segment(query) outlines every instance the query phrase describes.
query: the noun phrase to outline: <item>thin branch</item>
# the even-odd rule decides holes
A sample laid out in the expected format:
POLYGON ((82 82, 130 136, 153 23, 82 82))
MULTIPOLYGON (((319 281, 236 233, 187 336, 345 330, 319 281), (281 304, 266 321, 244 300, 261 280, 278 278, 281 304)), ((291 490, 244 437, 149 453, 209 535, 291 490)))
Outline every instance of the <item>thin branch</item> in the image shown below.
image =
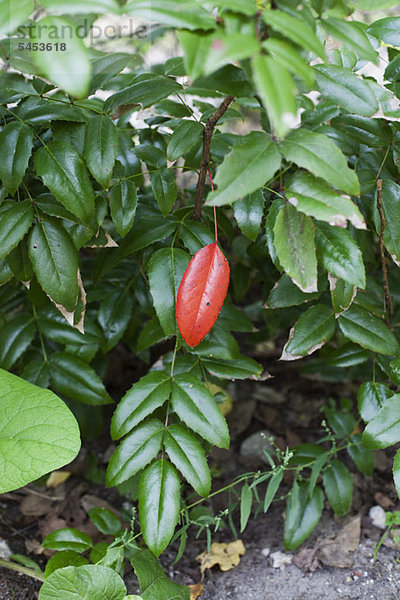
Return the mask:
POLYGON ((38 580, 42 582, 44 581, 44 575, 32 569, 12 562, 5 559, 0 558, 0 567, 10 569, 17 572, 22 573, 30 577, 38 580))
POLYGON ((201 218, 202 202, 207 172, 209 166, 210 150, 211 142, 216 124, 226 111, 234 100, 234 96, 228 95, 215 112, 207 121, 203 134, 203 145, 202 160, 196 189, 195 206, 194 214, 193 218, 199 222, 201 218))
POLYGON ((382 270, 384 293, 385 298, 384 301, 384 308, 389 320, 393 314, 393 308, 389 285, 385 254, 384 237, 386 222, 382 206, 382 179, 377 179, 377 207, 380 219, 380 230, 379 241, 382 270))

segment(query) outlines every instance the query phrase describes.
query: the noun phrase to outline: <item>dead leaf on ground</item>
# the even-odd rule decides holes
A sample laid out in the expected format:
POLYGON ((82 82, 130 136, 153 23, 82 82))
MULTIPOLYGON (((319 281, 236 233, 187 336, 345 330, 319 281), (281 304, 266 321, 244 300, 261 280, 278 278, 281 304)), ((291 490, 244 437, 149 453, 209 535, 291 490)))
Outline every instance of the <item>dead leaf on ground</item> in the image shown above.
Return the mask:
POLYGON ((388 510, 396 505, 395 504, 388 496, 387 496, 380 492, 377 492, 374 496, 374 498, 378 505, 380 505, 383 509, 388 510))
POLYGON ((220 567, 221 571, 227 571, 232 569, 240 563, 240 556, 245 554, 245 548, 242 540, 237 540, 230 543, 219 543, 215 542, 211 544, 210 552, 205 551, 196 557, 196 560, 200 561, 201 565, 200 569, 202 574, 204 574, 205 570, 209 569, 218 564, 220 567))
POLYGON ((202 595, 203 591, 203 584, 199 583, 198 584, 190 585, 188 586, 190 591, 190 600, 196 600, 202 595))
POLYGON ((293 559, 294 564, 300 569, 304 571, 310 572, 314 572, 322 566, 316 555, 318 550, 318 546, 312 548, 305 548, 299 551, 297 555, 293 559))
POLYGON ((62 484, 63 483, 70 477, 71 473, 68 471, 53 471, 49 476, 46 482, 46 487, 49 488, 55 488, 62 484))
POLYGON ((38 517, 46 514, 50 512, 52 505, 52 501, 49 497, 48 499, 34 495, 28 495, 21 501, 20 506, 21 513, 25 516, 30 517, 38 517))

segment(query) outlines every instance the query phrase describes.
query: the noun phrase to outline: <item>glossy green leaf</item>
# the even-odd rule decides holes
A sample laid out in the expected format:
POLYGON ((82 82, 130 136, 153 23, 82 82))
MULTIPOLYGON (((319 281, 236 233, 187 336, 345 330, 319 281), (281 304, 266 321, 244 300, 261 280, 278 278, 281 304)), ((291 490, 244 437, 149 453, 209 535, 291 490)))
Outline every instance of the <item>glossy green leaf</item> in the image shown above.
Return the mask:
POLYGON ((195 377, 191 375, 182 374, 174 377, 172 386, 171 405, 172 409, 186 425, 206 440, 212 444, 224 448, 229 447, 229 434, 226 422, 215 401, 206 387, 195 377))
POLYGON ((158 101, 172 94, 179 92, 182 88, 174 79, 153 73, 143 73, 136 76, 131 85, 111 95, 104 103, 104 109, 107 113, 112 110, 117 106, 123 104, 136 104, 141 105, 144 109, 154 104, 158 101))
POLYGON ((335 65, 317 65, 315 67, 317 84, 323 96, 349 112, 365 116, 371 116, 379 110, 378 101, 373 91, 367 82, 348 70, 335 65))
POLYGON ((352 284, 347 282, 342 279, 336 278, 328 275, 330 286, 332 305, 335 315, 338 315, 342 313, 350 307, 355 297, 357 292, 357 288, 352 284))
POLYGON ((37 279, 43 289, 55 303, 63 306, 69 311, 74 311, 78 295, 78 258, 73 242, 63 227, 56 221, 48 221, 40 220, 33 228, 30 234, 28 243, 29 255, 37 279))
POLYGON ((42 388, 48 388, 50 379, 48 369, 48 364, 42 359, 34 359, 27 363, 24 368, 21 375, 23 379, 27 380, 29 382, 42 388))
POLYGON ((211 477, 209 468, 202 447, 194 435, 183 426, 179 424, 172 424, 167 428, 164 439, 164 447, 171 461, 188 482, 198 494, 204 497, 208 496, 211 485, 211 477))
POLYGON ((0 151, 2 158, 0 162, 0 178, 4 186, 9 193, 14 195, 21 182, 27 168, 33 145, 34 134, 32 129, 27 125, 18 121, 12 121, 5 125, 0 133, 0 151))
POLYGON ((326 58, 324 48, 322 44, 315 33, 307 23, 300 18, 295 17, 283 11, 274 9, 275 10, 262 10, 262 16, 266 24, 306 50, 311 52, 323 60, 326 58))
POLYGON ((273 58, 269 56, 260 55, 252 60, 252 69, 254 82, 258 93, 267 112, 271 125, 271 129, 279 138, 283 138, 294 124, 296 120, 297 106, 295 93, 296 91, 294 81, 288 70, 273 58))
POLYGON ((173 232, 176 227, 176 222, 171 217, 171 220, 165 219, 161 217, 152 216, 148 217, 143 217, 134 224, 130 231, 125 237, 121 244, 121 252, 122 256, 126 256, 151 244, 166 238, 173 232))
POLYGON ((126 588, 122 579, 115 571, 108 567, 97 565, 85 565, 77 567, 70 566, 58 569, 54 572, 46 579, 41 588, 39 594, 39 600, 53 600, 58 597, 62 597, 65 600, 80 600, 87 598, 91 600, 124 600, 126 596, 126 588))
POLYGON ((336 327, 334 314, 330 308, 325 305, 319 304, 310 308, 302 314, 291 330, 289 335, 289 339, 284 348, 280 360, 295 360, 312 353, 319 349, 332 338, 336 327))
POLYGON ((163 215, 166 216, 171 210, 177 198, 177 191, 178 191, 175 174, 172 169, 167 168, 163 168, 150 172, 150 179, 153 193, 163 215))
POLYGON ((290 178, 285 187, 285 193, 290 203, 294 205, 298 210, 321 221, 325 221, 334 226, 345 227, 348 220, 355 228, 365 229, 366 227, 364 218, 359 209, 351 200, 349 197, 344 195, 330 187, 323 179, 315 177, 309 173, 298 171, 290 178))
POLYGON ((333 227, 327 223, 319 222, 316 227, 316 244, 318 261, 326 270, 334 276, 344 280, 353 285, 364 289, 366 284, 365 274, 365 270, 361 251, 348 231, 339 227, 333 227))
MULTIPOLYGON (((189 600, 190 593, 188 587, 179 584, 172 581, 167 577, 155 556, 148 550, 140 550, 134 552, 130 560, 140 584, 141 593, 143 600, 189 600)), ((135 600, 134 596, 131 600, 135 600)))
POLYGON ((263 307, 268 308, 285 308, 302 304, 316 299, 320 294, 320 292, 308 293, 304 293, 298 286, 293 283, 291 279, 287 274, 283 274, 280 279, 276 282, 269 295, 266 303, 263 307))
POLYGON ((349 115, 345 114, 335 118, 330 122, 333 126, 362 144, 372 147, 378 148, 389 145, 393 138, 393 134, 387 122, 382 119, 371 118, 360 115, 349 115))
POLYGON ((203 124, 193 120, 181 120, 177 127, 174 130, 167 147, 167 156, 170 161, 174 161, 185 154, 202 138, 202 134, 204 129, 203 124))
POLYGON ((193 255, 204 246, 212 243, 215 241, 213 231, 208 227, 198 222, 192 220, 188 221, 184 220, 180 225, 179 234, 184 244, 192 255, 193 255))
POLYGON ((10 204, 9 206, 0 212, 0 238, 1 242, 0 251, 0 259, 1 259, 7 256, 25 235, 31 226, 33 219, 33 211, 31 202, 28 200, 10 204))
MULTIPOLYGON (((373 36, 389 45, 394 46, 400 46, 400 17, 396 16, 391 17, 386 17, 376 21, 371 24, 368 28, 368 33, 373 36)), ((379 8, 383 7, 381 4, 379 8)))
POLYGON ((146 466, 157 456, 162 444, 164 432, 164 426, 162 422, 157 419, 148 419, 141 424, 128 434, 120 444, 109 462, 106 474, 106 484, 109 486, 115 486, 132 477, 146 466))
POLYGON ((364 363, 369 359, 370 355, 368 351, 363 349, 359 346, 350 342, 347 342, 333 351, 328 358, 328 365, 335 367, 348 367, 364 363))
POLYGON ((329 427, 333 430, 337 437, 341 438, 345 438, 349 436, 354 430, 356 426, 356 421, 354 417, 350 412, 334 408, 328 406, 324 406, 323 409, 327 419, 329 427))
POLYGON ((30 31, 32 42, 48 44, 53 48, 56 43, 65 45, 64 50, 33 52, 33 60, 40 69, 41 74, 68 93, 80 98, 85 96, 88 92, 91 75, 91 70, 88 51, 77 31, 73 23, 62 17, 47 16, 34 23, 30 31), (65 37, 65 31, 69 32, 68 40, 65 37))
POLYGON ((114 512, 106 508, 100 506, 89 509, 88 514, 91 520, 98 530, 102 533, 106 535, 112 535, 116 536, 120 532, 121 528, 121 522, 114 512))
POLYGON ((92 538, 89 535, 74 528, 64 528, 53 531, 45 537, 42 542, 43 547, 52 550, 73 550, 77 552, 84 552, 93 546, 92 538))
POLYGON ((330 18, 321 20, 321 24, 327 34, 344 43, 345 47, 354 52, 358 55, 360 59, 363 59, 377 63, 377 52, 373 48, 366 34, 358 22, 352 21, 330 17, 330 18))
POLYGON ((111 435, 114 440, 118 439, 125 435, 147 416, 151 414, 155 409, 163 405, 169 396, 171 391, 171 385, 169 376, 166 373, 158 371, 151 371, 133 385, 124 396, 120 402, 113 416, 111 424, 111 435))
POLYGON ((339 326, 344 335, 352 341, 374 352, 389 355, 395 355, 398 351, 398 343, 394 335, 383 321, 361 306, 353 304, 350 309, 341 315, 338 320, 339 326))
POLYGON ((350 444, 347 448, 347 452, 359 470, 368 477, 372 477, 374 470, 375 465, 374 454, 371 450, 364 447, 362 443, 362 434, 354 434, 350 439, 350 444))
POLYGON ((107 351, 114 347, 122 337, 128 326, 131 316, 133 305, 132 299, 127 289, 122 289, 109 293, 102 301, 99 308, 97 317, 103 332, 106 343, 105 347, 107 351))
POLYGON ((215 182, 219 189, 209 194, 207 198, 206 204, 219 206, 229 204, 254 192, 263 186, 268 180, 273 178, 281 163, 281 159, 276 144, 272 142, 269 136, 262 132, 256 131, 242 137, 233 147, 217 170, 215 182))
POLYGON ((396 444, 400 441, 400 394, 395 394, 385 401, 384 405, 368 423, 363 434, 363 443, 365 447, 375 449, 384 448, 396 444))
MULTIPOLYGON (((383 211, 385 219, 384 242, 387 249, 396 265, 400 267, 400 234, 399 229, 397 226, 397 221, 400 217, 400 186, 392 180, 386 179, 382 179, 382 194, 381 198, 383 211)), ((377 228, 380 233, 380 220, 377 228)))
POLYGON ((225 379, 244 379, 251 378, 256 379, 260 376, 263 369, 261 365, 254 360, 243 355, 239 355, 235 360, 218 359, 208 358, 203 358, 202 361, 206 369, 213 375, 218 378, 225 379))
POLYGON ((312 88, 314 81, 314 71, 293 46, 288 43, 276 38, 270 37, 261 44, 281 66, 286 69, 294 75, 301 77, 308 86, 312 88))
POLYGON ((388 386, 382 383, 370 382, 365 382, 360 387, 358 393, 358 409, 363 420, 367 422, 374 418, 382 407, 383 407, 388 399, 393 396, 393 393, 388 386))
POLYGON ((124 9, 127 13, 147 20, 156 21, 168 26, 173 27, 192 30, 203 29, 207 30, 215 28, 216 24, 215 20, 210 13, 195 1, 191 0, 186 0, 182 2, 175 0, 134 0, 125 5, 124 9))
POLYGON ((86 126, 86 131, 84 153, 86 162, 90 172, 96 180, 103 188, 108 189, 115 161, 117 149, 117 130, 109 116, 105 115, 96 115, 89 120, 86 126))
POLYGON ((280 149, 287 161, 293 162, 299 166, 311 171, 315 176, 320 177, 332 185, 349 194, 355 195, 359 194, 359 184, 356 173, 348 167, 346 158, 333 142, 325 135, 302 128, 292 132, 280 146, 280 149))
POLYGON ((129 232, 133 224, 136 212, 137 204, 137 192, 135 184, 129 180, 119 182, 118 184, 112 186, 110 197, 110 210, 112 219, 117 232, 123 237, 129 232))
POLYGON ((57 393, 82 403, 96 406, 106 404, 112 403, 112 400, 106 390, 100 378, 96 373, 93 368, 80 358, 65 352, 53 353, 49 358, 50 372, 52 386, 57 393))
POLYGON ((261 190, 259 190, 235 202, 233 206, 234 215, 238 225, 241 230, 250 240, 255 241, 260 228, 264 210, 265 199, 261 190))
POLYGON ((190 258, 187 253, 179 249, 175 249, 163 248, 154 253, 148 265, 148 274, 150 286, 150 290, 153 300, 154 307, 161 325, 166 335, 174 335, 176 331, 175 304, 178 287, 185 271, 189 263, 190 258))
POLYGON ((41 148, 34 154, 34 160, 36 171, 51 192, 64 207, 75 215, 83 222, 88 224, 93 216, 95 207, 93 191, 85 164, 74 146, 61 142, 52 141, 47 145, 41 148))
POLYGON ((164 459, 158 459, 145 468, 140 478, 139 487, 139 514, 141 530, 146 544, 155 555, 159 556, 170 542, 179 518, 180 498, 180 482, 178 474, 174 466, 164 459))
POLYGON ((80 438, 78 425, 73 415, 62 401, 51 392, 38 387, 4 370, 0 370, 0 393, 3 418, 0 427, 0 467, 2 474, 0 485, 0 493, 8 492, 21 487, 49 472, 60 468, 71 462, 77 456, 80 446, 80 438))
POLYGON ((315 252, 314 231, 314 226, 310 218, 302 213, 298 212, 292 205, 288 204, 282 208, 277 217, 274 228, 274 244, 280 263, 286 272, 297 286, 305 293, 313 292, 317 292, 317 261, 315 252))
POLYGON ((63 550, 55 553, 48 561, 46 565, 45 572, 45 578, 49 577, 52 573, 58 569, 68 566, 78 567, 89 563, 88 559, 82 556, 77 552, 73 550, 63 550))
POLYGON ((323 505, 323 493, 320 487, 316 486, 310 498, 308 494, 308 487, 307 482, 299 485, 296 481, 293 486, 287 502, 286 513, 286 517, 284 529, 284 544, 286 550, 294 550, 307 538, 319 522, 321 516, 323 505))
POLYGON ((34 317, 30 314, 22 313, 14 316, 0 329, 0 367, 6 369, 10 369, 16 361, 25 351, 32 341, 36 332, 34 317))
POLYGON ((137 343, 137 352, 140 352, 151 346, 152 346, 164 339, 165 337, 164 333, 159 323, 158 319, 155 317, 149 321, 145 324, 139 335, 137 343))
POLYGON ((348 513, 351 507, 353 492, 353 480, 350 472, 343 462, 337 459, 332 459, 323 473, 323 484, 330 504, 335 513, 339 516, 342 516, 348 513))

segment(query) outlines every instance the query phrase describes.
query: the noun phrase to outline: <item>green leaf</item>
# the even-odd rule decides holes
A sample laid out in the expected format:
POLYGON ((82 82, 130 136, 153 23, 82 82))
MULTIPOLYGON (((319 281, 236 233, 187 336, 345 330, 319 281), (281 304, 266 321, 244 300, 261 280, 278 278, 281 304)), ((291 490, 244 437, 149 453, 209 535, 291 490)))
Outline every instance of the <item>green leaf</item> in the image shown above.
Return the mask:
POLYGON ((234 360, 203 358, 202 362, 207 370, 215 377, 223 379, 245 379, 249 378, 256 379, 260 376, 263 369, 261 365, 254 360, 242 355, 240 355, 234 360))
POLYGON ((265 199, 261 190, 259 190, 242 199, 235 202, 233 206, 234 215, 238 225, 241 230, 250 240, 255 241, 260 229, 264 210, 265 199))
POLYGON ((84 153, 86 162, 91 173, 96 180, 103 188, 108 189, 115 161, 117 149, 117 130, 109 116, 105 115, 96 115, 89 120, 86 126, 86 131, 84 153))
POLYGON ((314 67, 316 74, 316 79, 319 89, 323 96, 349 112, 365 116, 371 116, 379 110, 378 101, 373 91, 367 82, 348 70, 335 65, 318 65, 314 67))
POLYGON ((29 255, 38 281, 43 289, 55 303, 61 305, 71 312, 75 307, 78 295, 78 258, 73 242, 63 227, 56 221, 48 221, 41 220, 33 228, 30 234, 28 243, 29 255))
POLYGON ((190 258, 184 250, 169 248, 162 248, 153 254, 148 266, 148 275, 151 293, 155 310, 165 335, 174 335, 176 331, 175 305, 176 297, 179 285, 185 271, 189 263, 190 258))
POLYGON ((190 595, 188 587, 176 583, 168 579, 156 558, 149 550, 141 550, 134 552, 130 560, 140 584, 141 592, 143 600, 190 600, 190 595))
POLYGON ((110 196, 110 210, 112 219, 117 232, 123 237, 129 232, 133 224, 136 212, 138 198, 135 184, 129 180, 124 180, 112 186, 110 196))
POLYGON ((158 319, 155 317, 149 321, 145 324, 139 335, 136 349, 138 353, 154 345, 159 342, 165 338, 164 333, 159 323, 158 319))
POLYGON ((33 0, 22 0, 17 4, 13 4, 6 2, 2 4, 0 15, 0 33, 1 37, 13 32, 18 26, 26 21, 29 16, 34 10, 34 4, 33 0))
POLYGON ((172 409, 186 425, 210 443, 219 447, 226 448, 229 446, 229 434, 227 425, 223 416, 209 391, 196 377, 186 374, 182 374, 174 377, 172 386, 171 405, 172 409))
POLYGON ((170 212, 177 198, 177 186, 175 173, 170 168, 163 168, 150 172, 150 179, 153 192, 156 200, 164 217, 170 212))
MULTIPOLYGON (((382 207, 385 218, 384 243, 393 260, 397 266, 400 266, 400 234, 399 229, 397 226, 398 219, 400 218, 400 186, 392 180, 384 179, 382 181, 382 194, 381 198, 382 202, 382 207)), ((380 231, 380 220, 377 228, 379 233, 380 231)))
POLYGON ((112 569, 104 566, 94 565, 85 565, 77 567, 70 566, 58 569, 54 572, 46 579, 41 588, 39 594, 39 600, 53 600, 58 597, 64 600, 82 600, 85 598, 90 598, 90 600, 124 600, 126 593, 126 588, 121 577, 112 569))
POLYGON ((276 38, 270 37, 261 44, 281 66, 286 69, 294 75, 302 78, 307 85, 312 88, 314 84, 314 71, 303 58, 299 55, 298 50, 288 43, 276 38))
POLYGON ((114 512, 106 508, 100 507, 94 507, 88 510, 88 514, 91 520, 98 530, 102 533, 106 535, 112 535, 116 536, 120 532, 121 528, 121 523, 120 519, 116 516, 114 512))
POLYGON ((282 10, 262 10, 262 16, 266 24, 306 50, 310 51, 324 61, 326 58, 324 48, 314 31, 306 24, 306 22, 283 11, 282 10))
POLYGON ((142 249, 155 242, 166 238, 173 232, 176 227, 176 221, 170 217, 171 220, 156 216, 149 217, 144 217, 137 221, 121 243, 121 255, 124 257, 138 250, 142 249))
POLYGON ((299 484, 295 481, 287 502, 286 513, 286 517, 284 529, 284 540, 285 550, 294 550, 307 538, 319 522, 321 516, 323 505, 323 493, 320 487, 316 486, 311 497, 308 496, 308 483, 299 484))
POLYGON ((319 297, 320 292, 309 293, 305 293, 299 289, 299 287, 295 285, 287 274, 283 274, 279 280, 275 284, 269 295, 264 308, 287 308, 292 306, 296 306, 315 299, 319 297))
MULTIPOLYGON (((40 98, 32 97, 19 104, 15 114, 25 122, 34 125, 42 125, 49 124, 50 121, 62 121, 73 122, 73 125, 68 124, 69 131, 76 125, 80 126, 83 132, 85 119, 81 111, 72 105, 63 103, 51 102, 40 98)), ((55 130, 55 124, 53 124, 53 134, 55 130)), ((59 126, 65 126, 65 122, 59 126)))
POLYGON ((181 222, 179 232, 181 238, 184 244, 192 255, 193 255, 204 246, 212 243, 215 241, 213 233, 209 228, 195 221, 191 220, 192 221, 185 221, 181 222))
POLYGON ((247 483, 244 483, 241 490, 240 511, 240 532, 243 532, 247 525, 251 512, 253 496, 252 490, 247 483))
POLYGON ((265 55, 260 55, 252 59, 252 70, 255 86, 269 117, 271 128, 278 138, 283 138, 287 134, 291 127, 295 124, 297 111, 296 92, 294 81, 288 70, 273 58, 265 55))
POLYGON ((74 146, 63 142, 52 141, 47 145, 42 147, 35 153, 34 162, 37 173, 42 178, 44 183, 63 206, 75 215, 84 223, 89 224, 93 216, 95 207, 93 191, 85 164, 74 146))
POLYGON ((360 387, 358 393, 358 409, 363 420, 367 422, 374 418, 382 407, 383 407, 388 399, 394 395, 387 385, 381 383, 371 382, 365 382, 360 387))
POLYGON ((333 277, 330 275, 328 275, 330 286, 332 305, 335 315, 336 316, 342 313, 348 309, 351 305, 355 297, 357 292, 357 288, 353 285, 341 279, 333 277))
POLYGON ((72 566, 76 567, 88 564, 89 560, 82 556, 78 552, 71 550, 62 550, 64 551, 59 551, 51 557, 48 561, 46 565, 45 572, 45 578, 48 578, 52 573, 58 569, 68 566, 72 566))
POLYGON ((57 393, 82 403, 97 406, 113 402, 106 390, 100 378, 96 373, 93 368, 80 358, 66 352, 53 353, 49 358, 50 372, 52 386, 57 393))
POLYGON ((167 156, 170 161, 174 161, 188 152, 201 137, 204 129, 203 124, 193 120, 181 120, 177 127, 175 129, 171 137, 167 147, 167 156))
POLYGON ((41 6, 52 9, 54 11, 71 14, 79 14, 96 13, 105 14, 114 13, 119 14, 119 4, 113 0, 41 0, 41 6))
POLYGON ((223 163, 218 167, 215 182, 219 189, 208 194, 206 204, 218 206, 229 204, 254 192, 263 186, 268 180, 272 179, 281 164, 281 159, 276 144, 272 142, 269 136, 262 132, 257 131, 244 136, 234 145, 229 153, 224 159, 223 163))
POLYGON ((315 292, 318 290, 317 281, 317 263, 315 251, 314 234, 314 226, 310 218, 302 213, 298 212, 292 205, 287 204, 280 211, 276 219, 274 230, 274 244, 280 263, 286 272, 297 286, 305 293, 315 292))
POLYGON ((110 96, 104 103, 104 112, 110 112, 117 106, 123 104, 138 104, 145 108, 151 106, 160 100, 170 95, 182 90, 182 88, 174 79, 153 73, 142 73, 134 78, 132 84, 117 92, 110 96))
POLYGON ((0 427, 0 468, 2 475, 0 482, 0 493, 8 492, 21 487, 49 472, 60 468, 71 462, 77 456, 80 446, 79 428, 74 416, 60 399, 51 392, 40 388, 8 372, 0 370, 0 394, 2 410, 2 419, 0 427))
POLYGON ((371 118, 359 115, 342 115, 331 120, 331 125, 340 131, 348 135, 358 142, 374 148, 378 148, 386 146, 392 142, 393 134, 388 124, 382 119, 371 118))
POLYGON ((390 364, 390 378, 392 382, 396 385, 400 385, 400 356, 399 356, 393 360, 390 364))
POLYGON ((80 98, 85 97, 88 91, 91 75, 91 70, 88 52, 73 22, 61 17, 48 16, 35 23, 30 30, 31 42, 50 44, 53 48, 55 43, 65 44, 65 49, 56 51, 33 52, 33 59, 36 65, 40 68, 41 74, 68 93, 80 98), (65 31, 70 32, 66 41, 65 31))
POLYGON ((283 478, 283 469, 277 469, 272 475, 268 484, 264 500, 264 505, 263 509, 265 514, 267 512, 278 490, 283 478))
POLYGON ((0 162, 0 178, 4 186, 9 193, 14 195, 22 180, 28 165, 29 159, 32 151, 34 134, 32 129, 27 125, 16 121, 12 121, 4 126, 0 134, 0 151, 2 158, 0 162))
POLYGON ((63 528, 52 532, 43 539, 42 544, 44 548, 55 550, 72 550, 83 553, 93 546, 92 538, 89 535, 74 528, 63 528))
POLYGON ((302 314, 291 330, 289 335, 289 339, 284 348, 280 360, 295 360, 312 353, 320 348, 331 339, 335 331, 335 319, 334 314, 330 308, 325 305, 319 304, 310 308, 302 314))
POLYGON ((25 351, 33 340, 36 330, 34 319, 31 314, 21 313, 11 318, 0 330, 0 366, 5 369, 9 370, 25 351))
POLYGON ((291 133, 280 145, 280 149, 287 161, 293 162, 299 166, 311 171, 315 176, 320 177, 332 185, 349 194, 359 195, 359 184, 356 173, 347 167, 347 161, 345 157, 332 140, 325 135, 321 134, 302 128, 291 133))
POLYGON ((331 427, 338 438, 345 438, 351 435, 356 425, 356 421, 353 415, 346 411, 336 409, 328 406, 324 406, 323 409, 327 419, 329 427, 331 427))
POLYGON ((127 290, 122 289, 109 293, 101 302, 98 313, 98 321, 103 331, 106 342, 105 349, 108 351, 115 346, 122 337, 128 326, 131 316, 133 305, 132 299, 127 290))
POLYGON ((146 466, 157 456, 162 444, 164 432, 164 426, 162 422, 157 419, 148 419, 128 434, 120 444, 109 462, 106 474, 106 482, 107 486, 115 486, 132 477, 146 466))
POLYGON ((179 518, 180 498, 180 482, 178 474, 174 466, 164 459, 158 459, 145 468, 140 478, 139 487, 139 510, 140 526, 146 544, 155 555, 159 556, 167 546, 172 537, 179 518))
POLYGON ((164 447, 171 461, 181 473, 198 494, 204 497, 209 495, 211 483, 211 477, 209 468, 202 447, 194 435, 183 426, 178 424, 172 424, 167 428, 164 439, 164 447))
POLYGON ((202 29, 209 30, 216 28, 216 22, 212 15, 207 12, 198 2, 191 0, 186 0, 182 1, 176 0, 133 0, 124 6, 124 12, 148 20, 158 22, 171 27, 193 30, 202 29))
POLYGON ((393 477, 397 493, 399 498, 400 498, 400 450, 397 450, 394 460, 393 465, 393 477))
POLYGON ((366 227, 364 218, 359 209, 351 200, 350 198, 333 189, 322 179, 315 177, 309 173, 297 171, 290 179, 285 186, 285 194, 291 204, 292 204, 300 211, 321 221, 325 221, 334 226, 345 227, 347 220, 356 228, 365 229, 366 227))
MULTIPOLYGON (((374 22, 369 26, 367 32, 371 35, 391 46, 400 46, 400 17, 387 17, 382 19, 381 19, 374 22)), ((381 8, 381 5, 378 7, 381 8)))
POLYGON ((363 444, 368 448, 378 449, 387 447, 396 444, 400 441, 400 394, 395 394, 386 400, 384 405, 368 423, 363 434, 363 444))
POLYGON ((369 360, 370 356, 369 352, 363 349, 359 346, 350 342, 347 342, 332 352, 328 358, 328 365, 335 367, 347 367, 361 364, 369 360))
POLYGON ((365 448, 362 443, 362 434, 354 434, 350 439, 350 445, 346 447, 348 453, 359 470, 368 477, 372 477, 374 471, 375 463, 374 456, 373 452, 369 449, 365 448))
POLYGON ((42 359, 34 359, 27 363, 24 368, 21 375, 23 379, 27 380, 29 382, 42 388, 48 388, 50 379, 48 369, 48 364, 42 359))
POLYGON ((151 371, 133 385, 124 396, 120 402, 113 416, 111 424, 111 435, 114 440, 118 439, 125 435, 146 417, 152 413, 157 408, 161 407, 168 398, 171 391, 171 385, 169 376, 166 373, 158 371, 151 371))
POLYGON ((360 59, 363 59, 377 63, 377 53, 373 48, 366 34, 359 23, 331 17, 331 18, 321 20, 321 24, 327 34, 344 43, 345 47, 354 52, 358 55, 360 59))
POLYGON ((10 206, 4 207, 0 214, 0 237, 1 241, 0 254, 0 259, 4 258, 16 247, 18 243, 25 235, 31 226, 33 218, 33 210, 31 202, 28 200, 10 204, 10 206))
POLYGON ((330 504, 335 513, 339 516, 343 516, 350 511, 353 493, 353 480, 350 472, 346 466, 339 459, 332 459, 323 473, 323 484, 330 504))
POLYGON ((366 285, 365 272, 361 251, 348 231, 339 227, 333 227, 326 223, 320 222, 316 224, 316 244, 318 261, 331 274, 351 284, 364 289, 366 285))
POLYGON ((374 352, 389 355, 393 355, 397 353, 399 348, 396 338, 384 322, 361 306, 353 304, 346 312, 339 316, 338 320, 339 326, 345 336, 352 341, 374 352))

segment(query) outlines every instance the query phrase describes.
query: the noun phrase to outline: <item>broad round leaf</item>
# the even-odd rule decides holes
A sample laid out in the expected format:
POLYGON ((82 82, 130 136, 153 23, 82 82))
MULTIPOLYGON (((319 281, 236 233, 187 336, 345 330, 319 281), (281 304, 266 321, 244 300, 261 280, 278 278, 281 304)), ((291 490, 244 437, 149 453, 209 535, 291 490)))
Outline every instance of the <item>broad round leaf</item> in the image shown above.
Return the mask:
POLYGON ((126 588, 122 579, 115 571, 107 567, 96 565, 86 565, 77 567, 70 566, 58 569, 54 572, 46 579, 41 588, 39 594, 39 600, 55 600, 59 598, 63 598, 63 600, 81 600, 85 598, 92 600, 124 600, 126 593, 126 588))

